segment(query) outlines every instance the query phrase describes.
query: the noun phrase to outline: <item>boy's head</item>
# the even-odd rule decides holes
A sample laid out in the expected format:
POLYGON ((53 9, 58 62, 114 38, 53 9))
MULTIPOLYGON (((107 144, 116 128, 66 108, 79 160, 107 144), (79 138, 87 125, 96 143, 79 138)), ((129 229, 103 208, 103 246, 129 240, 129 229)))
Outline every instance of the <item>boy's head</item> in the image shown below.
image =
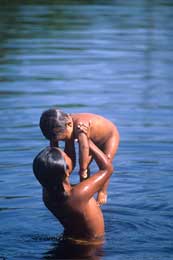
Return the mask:
POLYGON ((56 140, 54 141, 69 139, 71 136, 73 129, 73 123, 71 117, 67 114, 57 109, 50 109, 43 112, 40 119, 40 127, 43 134, 48 140, 56 140))
POLYGON ((53 147, 47 147, 38 154, 33 161, 33 171, 37 179, 44 188, 55 190, 56 189, 58 184, 62 183, 66 176, 66 171, 67 165, 62 153, 60 149, 53 147))

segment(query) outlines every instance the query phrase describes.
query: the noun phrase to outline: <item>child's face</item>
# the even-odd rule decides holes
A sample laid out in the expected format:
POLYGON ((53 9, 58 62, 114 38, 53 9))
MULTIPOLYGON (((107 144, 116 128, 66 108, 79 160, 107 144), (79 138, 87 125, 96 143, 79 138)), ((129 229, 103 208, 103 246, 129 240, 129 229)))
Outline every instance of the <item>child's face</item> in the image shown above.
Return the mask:
POLYGON ((58 128, 54 128, 53 131, 52 139, 55 141, 62 140, 66 140, 67 138, 67 131, 66 130, 62 132, 61 131, 60 132, 58 128))
POLYGON ((72 134, 72 129, 73 131, 72 127, 67 124, 65 130, 63 132, 58 129, 59 128, 54 128, 53 131, 53 140, 57 141, 60 140, 66 140, 70 139, 72 134))

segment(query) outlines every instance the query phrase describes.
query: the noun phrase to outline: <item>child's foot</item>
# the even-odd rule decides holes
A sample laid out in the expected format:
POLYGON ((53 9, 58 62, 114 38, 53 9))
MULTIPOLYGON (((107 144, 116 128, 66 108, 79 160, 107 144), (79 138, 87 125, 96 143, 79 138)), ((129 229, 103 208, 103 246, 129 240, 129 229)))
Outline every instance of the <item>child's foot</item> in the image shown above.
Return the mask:
POLYGON ((80 182, 87 179, 89 177, 88 174, 87 170, 80 172, 80 182))
POLYGON ((80 172, 80 182, 89 178, 90 176, 90 169, 89 168, 85 170, 80 172))
POLYGON ((105 204, 107 201, 107 193, 102 191, 100 191, 98 192, 97 201, 99 205, 101 205, 105 204))
POLYGON ((81 175, 82 179, 87 179, 88 178, 88 174, 86 169, 81 175))

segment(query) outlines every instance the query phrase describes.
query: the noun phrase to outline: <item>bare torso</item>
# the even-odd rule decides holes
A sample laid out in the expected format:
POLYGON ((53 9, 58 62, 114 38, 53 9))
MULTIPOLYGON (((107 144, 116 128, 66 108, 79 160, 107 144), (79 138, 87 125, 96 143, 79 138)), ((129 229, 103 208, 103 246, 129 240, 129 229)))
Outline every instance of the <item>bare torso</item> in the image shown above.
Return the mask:
POLYGON ((97 240, 102 240, 104 235, 104 222, 103 215, 96 201, 93 197, 86 203, 80 203, 73 198, 73 196, 67 197, 69 196, 60 199, 54 198, 45 190, 43 190, 43 198, 44 202, 47 207, 54 215, 60 222, 63 226, 66 235, 75 239, 90 240, 94 241, 97 240))
MULTIPOLYGON (((74 126, 74 130, 80 122, 87 124, 89 124, 89 127, 88 136, 94 143, 100 147, 101 146, 105 144, 109 138, 116 136, 118 137, 118 132, 116 127, 112 122, 101 116, 95 114, 87 113, 81 113, 77 114, 71 114, 71 116, 73 120, 74 126)), ((74 137, 77 138, 77 136, 74 137)))

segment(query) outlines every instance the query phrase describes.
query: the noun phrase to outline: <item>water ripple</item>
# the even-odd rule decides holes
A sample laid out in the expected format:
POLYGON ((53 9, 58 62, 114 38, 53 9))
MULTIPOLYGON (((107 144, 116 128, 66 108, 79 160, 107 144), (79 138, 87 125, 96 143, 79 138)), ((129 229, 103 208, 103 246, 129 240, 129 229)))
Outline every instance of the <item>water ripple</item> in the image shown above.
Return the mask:
MULTIPOLYGON (((1 120, 0 143, 0 211, 1 217, 0 240, 0 254, 8 259, 53 259, 52 252, 55 248, 62 230, 61 226, 44 206, 41 197, 41 188, 34 177, 32 170, 32 161, 39 150, 48 145, 48 141, 44 139, 39 129, 39 119, 43 110, 56 106, 68 113, 87 112, 98 113, 112 120, 119 128, 121 139, 120 147, 114 161, 115 171, 111 178, 108 193, 108 203, 102 207, 105 219, 106 241, 104 248, 105 259, 127 260, 136 259, 160 260, 173 258, 172 235, 173 224, 172 220, 173 214, 172 196, 173 190, 172 159, 173 144, 172 131, 173 125, 172 112, 173 108, 172 101, 173 92, 172 87, 173 44, 172 23, 173 4, 171 0, 159 1, 86 1, 55 0, 51 1, 31 1, 1 1, 0 6, 0 116, 1 120)), ((94 173, 98 169, 93 166, 94 173)), ((77 169, 73 176, 77 177, 77 169)))

